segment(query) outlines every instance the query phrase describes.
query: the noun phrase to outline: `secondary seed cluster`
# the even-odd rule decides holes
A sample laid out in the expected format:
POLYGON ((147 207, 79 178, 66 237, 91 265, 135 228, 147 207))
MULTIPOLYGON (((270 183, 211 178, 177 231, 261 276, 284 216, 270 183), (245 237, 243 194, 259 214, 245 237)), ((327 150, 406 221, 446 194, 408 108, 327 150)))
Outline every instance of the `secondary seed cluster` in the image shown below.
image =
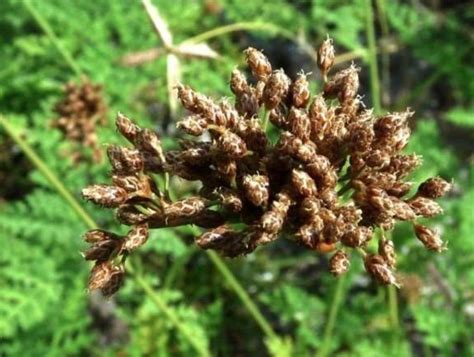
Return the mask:
MULTIPOLYGON (((106 106, 103 99, 101 86, 94 84, 85 78, 81 84, 69 83, 64 87, 64 96, 62 100, 56 104, 55 111, 59 117, 52 122, 53 127, 57 128, 62 132, 66 139, 81 146, 92 149, 92 157, 94 162, 100 162, 102 153, 99 147, 96 131, 96 125, 106 125, 106 106)), ((74 161, 78 162, 85 159, 79 151, 73 153, 74 161)))
MULTIPOLYGON (((429 250, 442 251, 445 247, 436 232, 415 222, 418 217, 432 217, 443 211, 434 200, 447 192, 451 185, 439 178, 429 179, 416 190, 405 179, 420 162, 420 157, 401 153, 411 135, 406 121, 414 114, 410 110, 376 117, 371 110, 365 109, 357 94, 359 86, 358 68, 352 65, 325 81, 323 92, 314 96, 310 94, 306 75, 301 72, 293 82, 282 70, 274 70, 263 52, 250 48, 245 51, 247 63, 253 75, 253 84, 236 68, 231 74, 230 87, 235 96, 235 105, 225 99, 218 102, 183 85, 178 85, 178 96, 189 115, 177 124, 178 128, 198 140, 181 140, 179 150, 164 152, 157 135, 152 131, 141 128, 120 113, 116 122, 119 131, 134 147, 109 146, 108 155, 112 168, 112 185, 93 185, 83 190, 83 196, 97 204, 117 209, 118 221, 133 227, 125 237, 98 230, 88 232, 84 239, 93 245, 85 254, 86 260, 96 260, 89 283, 89 289, 100 288, 107 295, 114 293, 123 281, 123 258, 147 240, 148 229, 193 224, 208 230, 194 240, 200 248, 215 250, 227 257, 244 255, 283 236, 294 240, 309 249, 324 252, 336 251, 329 261, 329 270, 335 275, 345 273, 350 265, 348 250, 353 247, 363 255, 367 272, 380 283, 398 285, 394 273, 396 256, 393 242, 382 233, 392 229, 397 220, 413 222, 416 235, 429 250), (153 181, 153 174, 174 175, 186 180, 202 182, 198 195, 174 201, 153 181), (376 231, 381 231, 377 253, 370 253, 367 245, 376 231)), ((329 38, 321 45, 318 62, 325 79, 334 61, 333 42, 329 38)))

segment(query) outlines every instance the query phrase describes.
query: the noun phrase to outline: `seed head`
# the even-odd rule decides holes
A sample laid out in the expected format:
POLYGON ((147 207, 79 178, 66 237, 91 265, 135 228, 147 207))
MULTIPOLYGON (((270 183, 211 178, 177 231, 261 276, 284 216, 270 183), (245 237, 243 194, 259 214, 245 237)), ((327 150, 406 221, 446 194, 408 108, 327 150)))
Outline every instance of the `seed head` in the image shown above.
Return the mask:
POLYGON ((231 159, 237 159, 241 158, 246 155, 247 151, 247 147, 244 141, 236 134, 229 131, 225 131, 219 138, 216 143, 216 148, 218 151, 220 153, 231 159))
MULTIPOLYGON (((84 197, 98 204, 116 209, 117 218, 121 223, 131 226, 126 237, 100 230, 89 231, 83 238, 92 246, 84 253, 85 259, 97 261, 91 275, 90 288, 100 288, 106 296, 112 294, 123 284, 123 266, 114 266, 146 242, 150 229, 181 226, 190 224, 207 229, 195 242, 202 249, 212 249, 227 257, 235 257, 248 254, 260 246, 273 242, 280 237, 289 237, 314 252, 324 253, 335 252, 329 262, 331 274, 340 275, 349 269, 349 248, 364 250, 377 228, 389 231, 400 221, 414 221, 421 216, 432 217, 443 211, 434 200, 447 192, 451 185, 439 178, 433 178, 421 184, 416 195, 410 196, 412 183, 405 180, 421 162, 420 156, 402 154, 410 135, 408 121, 414 112, 391 113, 377 117, 371 109, 366 109, 359 94, 359 69, 353 65, 338 72, 325 82, 324 91, 314 96, 312 102, 306 75, 301 71, 293 83, 282 70, 273 71, 268 59, 259 51, 251 48, 246 51, 247 62, 256 80, 251 82, 237 68, 231 73, 230 86, 235 100, 215 100, 184 85, 177 85, 178 98, 189 114, 176 125, 183 132, 200 138, 182 139, 178 148, 164 152, 158 135, 152 130, 141 128, 120 113, 115 121, 119 132, 131 143, 131 147, 109 146, 108 153, 112 168, 112 185, 94 185, 83 190, 84 197), (155 174, 192 181, 176 193, 187 192, 194 186, 199 193, 192 197, 173 199, 153 179, 155 174), (270 134, 263 128, 265 108, 273 127, 270 134)), ((392 241, 381 239, 377 254, 366 255, 364 261, 367 272, 380 283, 398 285, 393 270, 396 264, 396 252, 392 241)), ((437 233, 414 222, 415 234, 429 250, 439 251, 445 248, 437 233)), ((334 61, 334 49, 328 38, 319 49, 318 64, 325 78, 334 61)))
POLYGON ((127 192, 122 188, 115 186, 97 184, 86 187, 82 191, 82 195, 84 199, 91 201, 96 204, 106 207, 117 207, 123 203, 127 200, 128 196, 127 192))
POLYGON ((291 180, 293 187, 300 195, 305 197, 315 195, 317 191, 315 182, 305 171, 293 169, 291 176, 291 180))
POLYGON ((409 205, 417 215, 425 217, 433 217, 438 215, 442 213, 443 211, 441 207, 438 203, 433 200, 420 196, 408 201, 409 205))
POLYGON ((423 244, 427 249, 432 251, 441 252, 447 249, 446 246, 439 236, 438 232, 423 225, 415 223, 413 226, 417 237, 423 244))
POLYGON ((145 244, 148 239, 149 233, 147 224, 140 224, 136 225, 130 230, 125 238, 125 243, 124 241, 123 249, 129 252, 131 252, 136 249, 145 244))
POLYGON ((121 134, 123 136, 132 143, 134 143, 138 134, 140 130, 140 128, 127 117, 123 115, 120 111, 117 115, 116 120, 116 126, 118 130, 121 134))
POLYGON ((259 80, 264 80, 272 73, 272 68, 270 63, 267 58, 262 52, 250 47, 243 52, 246 54, 246 61, 252 72, 255 78, 259 80))
POLYGON ((331 258, 329 262, 329 269, 330 273, 336 276, 342 275, 348 271, 350 266, 350 261, 346 253, 342 250, 338 250, 331 258))
POLYGON ((298 74, 298 75, 292 86, 292 102, 294 107, 301 108, 306 107, 307 103, 308 103, 310 98, 309 85, 307 81, 306 75, 302 72, 298 74))
POLYGON ((335 51, 332 43, 332 39, 328 37, 321 45, 318 51, 318 65, 324 78, 326 78, 329 71, 333 65, 335 57, 335 51))
POLYGON ((354 248, 358 248, 364 246, 372 237, 373 232, 372 228, 364 226, 359 226, 355 228, 350 230, 349 230, 343 234, 341 238, 341 242, 346 246, 354 248))
POLYGON ((244 94, 249 92, 250 88, 247 82, 247 80, 245 76, 242 72, 237 69, 234 69, 231 74, 230 87, 232 91, 236 96, 240 96, 244 94))
POLYGON ((396 265, 397 259, 394 244, 392 240, 387 240, 383 239, 379 241, 378 252, 380 256, 382 256, 385 261, 390 268, 394 268, 396 265))
POLYGON ((263 92, 263 98, 266 108, 269 110, 276 108, 281 102, 285 100, 288 94, 291 82, 283 70, 277 70, 272 73, 269 77, 263 92))
POLYGON ((452 184, 446 181, 439 177, 434 177, 429 179, 422 183, 418 189, 417 194, 421 196, 434 199, 439 198, 443 196, 452 189, 452 184))
POLYGON ((242 184, 246 198, 256 206, 265 206, 268 204, 269 194, 269 181, 268 177, 261 175, 245 175, 242 181, 242 184))
POLYGON ((385 260, 381 255, 368 254, 364 259, 364 263, 366 271, 376 280, 380 283, 387 285, 393 285, 399 288, 400 286, 397 281, 396 277, 390 269, 390 267, 385 260))

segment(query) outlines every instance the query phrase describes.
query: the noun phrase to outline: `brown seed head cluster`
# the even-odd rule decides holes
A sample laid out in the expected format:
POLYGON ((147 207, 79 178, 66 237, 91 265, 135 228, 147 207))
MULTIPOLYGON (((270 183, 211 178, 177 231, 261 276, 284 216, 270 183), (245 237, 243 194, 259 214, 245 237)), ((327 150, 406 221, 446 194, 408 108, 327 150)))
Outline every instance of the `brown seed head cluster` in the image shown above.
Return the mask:
MULTIPOLYGON (((64 96, 62 100, 56 104, 55 111, 58 115, 57 119, 53 120, 52 125, 60 130, 67 140, 84 147, 92 149, 92 158, 95 163, 101 161, 102 153, 98 144, 96 129, 96 125, 105 125, 106 121, 106 106, 102 94, 100 85, 94 84, 85 78, 81 84, 69 83, 64 87, 64 96)), ((79 151, 73 153, 73 158, 77 162, 85 159, 79 151)))
MULTIPOLYGON (((289 237, 308 249, 326 253, 335 251, 329 262, 329 271, 335 275, 346 273, 350 266, 350 248, 363 254, 366 271, 376 280, 384 284, 398 285, 394 271, 397 259, 393 240, 380 239, 378 252, 370 252, 368 245, 376 231, 390 231, 397 221, 411 221, 414 225, 416 236, 429 250, 440 251, 445 247, 435 232, 415 222, 420 217, 431 217, 441 212, 441 208, 434 200, 449 191, 450 185, 438 177, 422 183, 415 195, 410 194, 413 184, 404 180, 421 162, 419 156, 402 154, 410 135, 408 121, 413 112, 391 113, 378 117, 363 106, 357 92, 359 87, 358 68, 353 65, 337 73, 325 83, 323 93, 312 96, 309 91, 306 75, 301 72, 293 82, 282 70, 275 70, 261 51, 250 48, 245 51, 247 63, 254 77, 254 85, 236 68, 231 74, 230 87, 235 96, 234 106, 227 100, 216 101, 184 85, 178 85, 178 96, 188 115, 176 124, 178 128, 195 140, 181 140, 180 149, 164 152, 155 133, 139 126, 120 113, 116 121, 119 132, 131 143, 133 147, 109 146, 108 155, 112 168, 112 185, 94 185, 83 190, 85 198, 99 205, 116 209, 118 221, 133 228, 125 238, 101 231, 88 233, 85 239, 93 245, 85 254, 86 259, 98 261, 91 275, 90 289, 99 288, 110 295, 123 279, 123 268, 115 263, 118 256, 124 257, 146 241, 147 229, 192 224, 208 230, 194 240, 200 248, 215 250, 227 257, 245 255, 281 237, 289 237), (194 196, 174 201, 153 180, 151 174, 163 174, 201 183, 199 192, 194 196), (277 134, 276 139, 271 139, 266 130, 267 120, 273 125, 269 130, 277 134)), ((320 65, 323 76, 327 74, 333 62, 334 51, 331 41, 327 39, 320 50, 320 65)))

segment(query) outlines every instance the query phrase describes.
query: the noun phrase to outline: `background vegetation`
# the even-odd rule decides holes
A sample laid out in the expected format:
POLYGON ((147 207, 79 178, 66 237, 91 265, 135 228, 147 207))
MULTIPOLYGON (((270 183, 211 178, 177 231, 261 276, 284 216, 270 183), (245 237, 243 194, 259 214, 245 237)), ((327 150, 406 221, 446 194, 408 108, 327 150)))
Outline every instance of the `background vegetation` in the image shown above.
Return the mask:
MULTIPOLYGON (((109 110, 106 125, 98 129, 100 144, 118 142, 112 119, 119 110, 136 119, 142 126, 156 128, 169 146, 173 146, 175 135, 166 82, 166 55, 139 66, 129 67, 119 64, 122 56, 162 45, 139 1, 70 1, 56 0, 32 1, 2 0, 0 4, 0 111, 10 130, 20 138, 14 141, 4 128, 0 127, 0 356, 73 356, 77 355, 194 356, 196 350, 218 356, 241 356, 256 355, 295 356, 334 354, 341 356, 474 356, 472 325, 474 321, 474 167, 473 163, 474 133, 474 7, 470 1, 453 1, 317 0, 309 1, 153 0, 169 26, 175 43, 217 28, 207 42, 221 56, 217 59, 180 58, 182 81, 212 96, 230 95, 227 82, 234 64, 243 62, 242 50, 250 45, 264 50, 274 64, 293 76, 300 68, 314 73, 312 79, 319 79, 312 53, 328 32, 338 49, 338 66, 346 66, 353 60, 362 67, 362 87, 366 103, 390 111, 410 106, 417 112, 410 150, 424 155, 424 166, 413 179, 417 181, 435 175, 454 179, 455 189, 442 203, 446 214, 435 223, 450 247, 444 254, 429 253, 416 240, 408 226, 400 226, 393 235, 399 251, 399 272, 405 285, 394 296, 368 280, 356 263, 347 277, 339 281, 327 274, 327 257, 291 245, 282 240, 247 257, 224 261, 271 326, 270 331, 235 293, 231 280, 223 278, 210 257, 193 246, 189 229, 159 229, 133 261, 135 272, 122 291, 110 301, 84 291, 89 268, 78 252, 85 247, 79 237, 88 227, 38 168, 25 155, 18 143, 23 140, 77 199, 82 188, 91 183, 106 182, 108 163, 74 162, 68 153, 73 146, 51 127, 54 104, 61 98, 63 85, 70 80, 79 81, 82 74, 101 84, 109 110), (221 27, 237 23, 240 31, 227 32, 221 27)), ((113 216, 80 202, 101 227, 117 229, 113 216)), ((174 183, 174 190, 185 191, 187 187, 174 183)))

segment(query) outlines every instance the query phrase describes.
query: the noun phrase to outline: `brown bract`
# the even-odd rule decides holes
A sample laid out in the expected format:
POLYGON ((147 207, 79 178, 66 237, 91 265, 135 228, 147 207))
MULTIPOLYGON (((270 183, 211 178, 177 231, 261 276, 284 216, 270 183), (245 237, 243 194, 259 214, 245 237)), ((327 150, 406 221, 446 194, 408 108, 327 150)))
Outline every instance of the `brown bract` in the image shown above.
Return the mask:
MULTIPOLYGON (((93 245, 85 254, 87 259, 98 261, 91 275, 91 288, 100 288, 108 295, 122 284, 122 261, 147 241, 149 229, 193 224, 205 230, 194 242, 203 249, 214 249, 224 256, 233 257, 249 254, 257 248, 284 236, 313 251, 323 253, 336 252, 329 261, 329 269, 335 276, 345 273, 350 267, 350 250, 355 249, 364 256, 365 269, 378 282, 397 285, 395 274, 396 254, 394 242, 384 238, 379 241, 378 253, 370 252, 367 244, 375 234, 390 230, 400 221, 413 221, 417 238, 430 250, 441 251, 445 247, 436 232, 415 222, 420 217, 433 217, 443 210, 434 200, 447 192, 451 185, 439 178, 427 180, 414 195, 409 195, 413 184, 406 179, 421 162, 420 156, 402 153, 410 136, 408 122, 414 112, 391 113, 378 117, 364 107, 357 93, 359 85, 358 68, 353 65, 329 78, 322 93, 311 95, 305 73, 299 73, 294 82, 281 70, 273 70, 267 58, 257 49, 249 49, 244 53, 255 80, 249 82, 243 73, 236 69, 231 74, 230 87, 235 96, 235 106, 227 99, 217 101, 184 85, 177 85, 178 96, 186 112, 176 126, 188 137, 181 141, 179 149, 165 152, 156 133, 141 127, 122 114, 117 117, 117 129, 133 146, 109 146, 108 155, 112 168, 112 185, 93 185, 83 190, 83 196, 94 203, 116 209, 119 222, 133 227, 124 238, 97 229, 86 234, 85 241, 93 245), (189 197, 171 200, 166 190, 155 182, 154 175, 173 176, 190 181, 199 181, 200 190, 189 197), (277 138, 271 140, 267 132, 271 130, 277 138), (266 132, 266 119, 271 123, 266 132), (260 115, 267 110, 268 116, 260 115)), ((332 65, 334 50, 329 39, 321 47, 319 64, 324 76, 332 65)))

